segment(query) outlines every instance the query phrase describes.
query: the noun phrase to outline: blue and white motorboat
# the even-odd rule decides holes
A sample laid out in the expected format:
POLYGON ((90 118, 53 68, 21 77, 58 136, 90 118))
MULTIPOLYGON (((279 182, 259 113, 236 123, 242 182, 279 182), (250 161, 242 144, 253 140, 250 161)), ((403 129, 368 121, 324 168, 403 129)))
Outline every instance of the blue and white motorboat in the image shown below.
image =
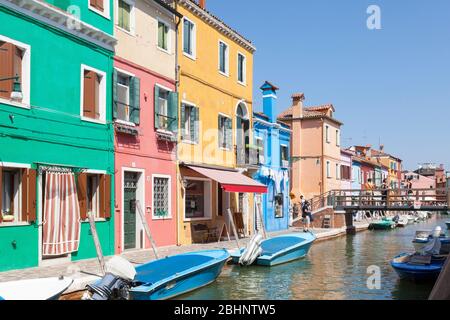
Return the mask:
MULTIPOLYGON (((267 239, 261 241, 259 247, 256 251, 258 254, 250 264, 254 263, 261 266, 273 266, 289 262, 306 256, 312 244, 316 240, 316 236, 312 232, 299 233, 293 233, 282 235, 267 239)), ((242 248, 231 253, 232 261, 236 264, 240 263, 241 258, 247 248, 242 248)))
POLYGON ((56 300, 73 284, 73 279, 66 277, 53 277, 49 278, 44 278, 23 280, 4 282, 0 283, 0 300, 56 300))
POLYGON ((88 286, 88 296, 83 299, 100 300, 125 299, 134 300, 163 300, 170 299, 175 297, 203 287, 215 281, 221 272, 230 255, 226 249, 221 250, 213 250, 193 252, 170 256, 137 266, 136 268, 126 261, 121 261, 117 259, 124 259, 115 257, 119 262, 119 267, 107 267, 109 271, 102 280, 88 286))
POLYGON ((394 258, 391 262, 391 265, 400 277, 402 279, 407 279, 415 281, 431 280, 435 280, 439 275, 441 271, 446 260, 447 256, 431 255, 426 255, 402 253, 394 258))

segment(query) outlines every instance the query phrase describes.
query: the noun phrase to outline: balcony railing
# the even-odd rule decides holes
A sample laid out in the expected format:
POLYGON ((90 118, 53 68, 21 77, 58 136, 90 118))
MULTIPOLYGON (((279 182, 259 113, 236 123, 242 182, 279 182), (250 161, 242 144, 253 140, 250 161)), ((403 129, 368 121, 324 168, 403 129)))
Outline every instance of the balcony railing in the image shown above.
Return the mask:
POLYGON ((244 166, 242 167, 252 166, 258 166, 264 163, 264 156, 260 154, 259 149, 253 146, 247 146, 243 147, 239 146, 236 146, 236 162, 238 166, 244 166))

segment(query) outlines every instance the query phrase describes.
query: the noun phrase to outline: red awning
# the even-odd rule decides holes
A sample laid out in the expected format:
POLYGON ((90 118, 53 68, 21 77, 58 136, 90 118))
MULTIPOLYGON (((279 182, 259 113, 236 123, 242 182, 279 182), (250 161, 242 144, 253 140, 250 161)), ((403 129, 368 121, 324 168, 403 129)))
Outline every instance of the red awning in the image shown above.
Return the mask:
POLYGON ((238 172, 224 170, 204 168, 202 167, 188 166, 188 168, 197 172, 219 183, 224 191, 229 192, 252 193, 267 193, 267 186, 260 183, 238 172))

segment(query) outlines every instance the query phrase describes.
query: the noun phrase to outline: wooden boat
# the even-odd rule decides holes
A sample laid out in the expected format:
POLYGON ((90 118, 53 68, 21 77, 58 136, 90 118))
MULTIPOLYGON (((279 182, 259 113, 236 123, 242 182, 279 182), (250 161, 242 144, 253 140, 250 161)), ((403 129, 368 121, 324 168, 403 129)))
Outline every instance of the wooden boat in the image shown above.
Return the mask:
POLYGON ((390 219, 384 218, 383 219, 379 221, 373 222, 369 225, 369 229, 374 230, 383 230, 394 229, 396 225, 396 223, 390 219))
POLYGON ((133 286, 129 291, 129 299, 136 300, 162 300, 172 298, 200 288, 214 282, 221 272, 230 255, 225 249, 221 250, 214 250, 193 252, 171 256, 147 263, 136 267, 136 274, 133 286))
POLYGON ((51 278, 45 278, 25 280, 13 281, 0 283, 0 299, 5 300, 57 300, 63 292, 67 290, 73 282, 73 279, 65 277, 53 277, 51 278))
MULTIPOLYGON (((289 262, 306 256, 312 244, 316 239, 315 235, 309 232, 302 233, 298 232, 299 233, 293 233, 277 236, 272 238, 266 239, 261 242, 262 254, 255 260, 255 264, 263 266, 273 266, 289 262)), ((233 263, 238 264, 241 256, 245 250, 244 248, 239 250, 234 251, 231 255, 233 263)))
POLYGON ((434 280, 438 277, 446 260, 447 256, 445 255, 425 255, 402 253, 394 258, 391 262, 391 265, 397 273, 401 279, 407 279, 415 281, 434 280))

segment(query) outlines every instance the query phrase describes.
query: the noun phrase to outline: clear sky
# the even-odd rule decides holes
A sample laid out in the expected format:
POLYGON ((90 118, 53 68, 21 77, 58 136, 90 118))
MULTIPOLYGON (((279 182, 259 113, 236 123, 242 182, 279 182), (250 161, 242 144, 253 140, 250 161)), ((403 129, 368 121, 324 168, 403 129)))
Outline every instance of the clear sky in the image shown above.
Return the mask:
POLYGON ((278 94, 278 112, 290 106, 290 95, 295 92, 305 92, 307 106, 332 102, 336 109, 335 116, 345 124, 342 131, 342 143, 346 145, 359 144, 371 144, 377 148, 380 142, 385 145, 386 151, 404 159, 407 169, 415 169, 419 163, 428 162, 443 163, 450 169, 450 0, 291 0, 273 1, 269 0, 207 0, 207 8, 252 41, 256 45, 254 76, 254 109, 259 112, 262 108, 259 87, 266 79, 281 88, 278 94), (381 10, 381 30, 368 30, 366 21, 369 16, 366 12, 369 5, 378 5, 381 10))

